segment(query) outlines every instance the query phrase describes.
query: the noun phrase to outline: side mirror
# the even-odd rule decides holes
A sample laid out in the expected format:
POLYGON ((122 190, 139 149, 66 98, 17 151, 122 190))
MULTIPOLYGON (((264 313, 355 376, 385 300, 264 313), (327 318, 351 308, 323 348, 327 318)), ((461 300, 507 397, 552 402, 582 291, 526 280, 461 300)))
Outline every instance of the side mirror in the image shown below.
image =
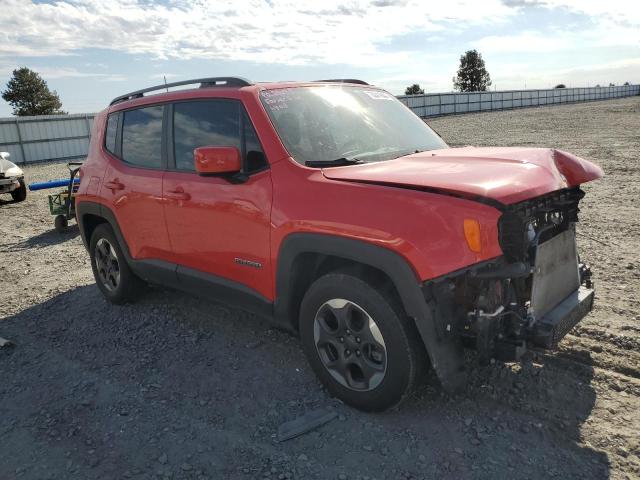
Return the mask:
POLYGON ((234 147, 203 146, 205 147, 199 147, 194 150, 194 157, 195 169, 198 174, 205 176, 223 174, 234 174, 240 172, 241 168, 241 157, 239 149, 234 147))

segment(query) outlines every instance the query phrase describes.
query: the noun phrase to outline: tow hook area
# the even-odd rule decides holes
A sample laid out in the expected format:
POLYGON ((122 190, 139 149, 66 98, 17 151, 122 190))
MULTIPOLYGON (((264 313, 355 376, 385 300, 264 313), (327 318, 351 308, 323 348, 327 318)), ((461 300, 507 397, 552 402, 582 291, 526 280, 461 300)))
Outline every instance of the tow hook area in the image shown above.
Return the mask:
POLYGON ((531 341, 536 345, 543 348, 555 348, 561 339, 593 308, 594 290, 581 285, 578 289, 545 315, 543 318, 536 322, 531 331, 531 341))
POLYGON ((581 262, 579 265, 579 272, 581 283, 584 286, 589 289, 593 289, 594 285, 592 279, 592 272, 590 266, 581 262))
POLYGON ((573 292, 555 307, 534 323, 529 330, 530 341, 537 346, 544 348, 555 348, 560 340, 585 316, 592 310, 595 295, 591 269, 589 265, 580 262, 578 266, 579 278, 579 288, 573 292))
POLYGON ((494 312, 486 313, 482 310, 478 309, 468 313, 468 317, 469 324, 473 325, 476 332, 476 349, 479 355, 479 360, 481 364, 485 364, 489 362, 495 346, 495 341, 500 337, 499 321, 496 321, 504 311, 504 306, 500 305, 494 312))
POLYGON ((478 361, 483 364, 489 363, 492 358, 507 361, 518 360, 526 350, 523 332, 527 325, 527 309, 518 299, 518 283, 531 276, 531 267, 522 262, 509 263, 502 257, 449 275, 424 284, 423 291, 442 336, 459 338, 465 347, 475 349, 478 353, 478 361))
MULTIPOLYGON (((507 309, 501 304, 494 312, 487 313, 479 309, 467 313, 468 320, 468 324, 473 326, 475 334, 475 348, 478 353, 478 360, 480 364, 485 365, 493 358, 505 361, 518 361, 527 350, 525 340, 507 339, 505 335, 505 321, 509 321, 511 316, 513 316, 513 322, 508 323, 519 323, 520 317, 515 310, 507 309)), ((508 306, 512 308, 516 306, 516 304, 508 306)))
MULTIPOLYGON (((555 348, 560 340, 592 309, 594 295, 590 266, 581 263, 572 267, 580 273, 576 281, 576 289, 545 310, 532 302, 532 288, 537 267, 519 262, 511 263, 502 258, 464 270, 424 284, 423 292, 437 325, 437 331, 442 338, 454 338, 460 340, 464 346, 477 350, 479 363, 486 364, 493 359, 504 361, 519 361, 529 347, 555 348)), ((552 281, 557 284, 558 278, 552 281)))

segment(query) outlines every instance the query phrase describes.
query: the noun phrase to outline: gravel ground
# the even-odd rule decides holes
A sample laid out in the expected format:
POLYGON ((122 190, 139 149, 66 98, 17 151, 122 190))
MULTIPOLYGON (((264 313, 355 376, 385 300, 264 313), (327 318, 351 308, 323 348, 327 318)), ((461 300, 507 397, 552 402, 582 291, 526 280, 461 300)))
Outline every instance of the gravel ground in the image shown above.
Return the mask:
MULTIPOLYGON (((364 414, 340 404, 325 393, 308 367, 296 339, 243 312, 156 287, 135 304, 120 307, 108 304, 95 287, 88 258, 75 225, 62 236, 53 230, 45 192, 33 192, 22 205, 0 200, 0 269, 2 304, 0 335, 15 342, 14 348, 0 348, 0 479, 66 479, 319 478, 323 479, 514 478, 638 478, 640 474, 640 302, 636 294, 640 286, 640 205, 640 170, 637 157, 640 146, 640 97, 603 102, 446 117, 428 122, 451 144, 555 146, 595 161, 605 168, 606 178, 587 187, 579 229, 581 253, 593 265, 597 291, 596 309, 563 341, 558 352, 531 354, 523 364, 498 364, 474 369, 465 392, 452 398, 427 382, 399 410, 380 414, 364 414), (276 439, 278 425, 313 409, 333 407, 339 418, 305 435, 280 444, 276 439)), ((65 164, 27 166, 28 182, 66 176, 65 164)))

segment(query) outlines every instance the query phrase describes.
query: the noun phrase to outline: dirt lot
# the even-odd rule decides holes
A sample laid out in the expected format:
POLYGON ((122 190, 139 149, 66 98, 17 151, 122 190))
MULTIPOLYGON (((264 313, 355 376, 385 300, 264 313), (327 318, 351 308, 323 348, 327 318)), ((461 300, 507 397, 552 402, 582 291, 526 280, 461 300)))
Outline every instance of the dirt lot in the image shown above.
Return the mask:
MULTIPOLYGON (((566 338, 558 352, 534 355, 522 364, 498 364, 473 370, 466 392, 453 398, 426 384, 397 411, 366 415, 338 403, 324 392, 306 363, 296 339, 242 312, 162 289, 154 289, 136 304, 119 307, 108 304, 97 290, 76 226, 63 236, 53 231, 44 192, 31 193, 22 205, 0 201, 0 270, 2 303, 0 335, 15 342, 14 348, 0 348, 0 479, 303 478, 339 479, 394 478, 638 478, 640 474, 640 299, 640 203, 640 97, 612 101, 450 117, 429 122, 450 144, 554 146, 598 162, 606 170, 606 178, 586 188, 579 229, 582 256, 590 260, 595 273, 597 303, 594 311, 566 338), (278 425, 307 411, 328 406, 335 408, 340 417, 311 433, 283 443, 275 441, 278 425)), ((26 167, 29 182, 66 176, 64 164, 26 167)))

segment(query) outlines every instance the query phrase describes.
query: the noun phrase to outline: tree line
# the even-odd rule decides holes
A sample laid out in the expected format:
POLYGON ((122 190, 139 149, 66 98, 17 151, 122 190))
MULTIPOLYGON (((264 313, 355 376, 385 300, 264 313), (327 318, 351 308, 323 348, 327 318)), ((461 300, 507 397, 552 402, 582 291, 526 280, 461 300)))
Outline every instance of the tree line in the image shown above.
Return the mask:
MULTIPOLYGON (((480 53, 474 49, 465 52, 460 58, 460 64, 456 75, 453 79, 453 84, 454 90, 463 92, 486 91, 492 83, 490 75, 486 68, 485 63, 480 53)), ((405 95, 425 94, 425 91, 418 84, 414 84, 405 88, 405 95)))
MULTIPOLYGON (((68 113, 62 110, 62 104, 56 91, 51 91, 46 82, 38 73, 25 67, 13 70, 12 76, 2 94, 2 98, 12 106, 14 116, 27 116, 61 114, 68 113)), ((461 92, 485 91, 492 83, 491 78, 481 54, 474 49, 466 52, 460 58, 460 65, 456 75, 453 79, 454 89, 461 92)), ((407 87, 404 95, 417 95, 426 93, 417 83, 407 87)), ((553 88, 566 88, 565 84, 560 83, 553 88)), ((610 82, 609 87, 616 85, 610 82)), ((629 85, 628 81, 623 85, 629 85)))
MULTIPOLYGON (((491 78, 481 54, 476 49, 466 51, 460 58, 460 64, 456 76, 453 77, 453 86, 455 91, 466 92, 479 92, 486 91, 492 84, 491 78)), ((416 83, 405 88, 405 95, 415 95, 424 94, 425 90, 416 83)), ((566 85, 561 83, 553 88, 566 88, 566 85)), ((609 83, 609 88, 616 85, 613 83, 609 83)), ((622 85, 630 85, 628 81, 622 85)), ((600 87, 599 83, 596 87, 600 87)))

